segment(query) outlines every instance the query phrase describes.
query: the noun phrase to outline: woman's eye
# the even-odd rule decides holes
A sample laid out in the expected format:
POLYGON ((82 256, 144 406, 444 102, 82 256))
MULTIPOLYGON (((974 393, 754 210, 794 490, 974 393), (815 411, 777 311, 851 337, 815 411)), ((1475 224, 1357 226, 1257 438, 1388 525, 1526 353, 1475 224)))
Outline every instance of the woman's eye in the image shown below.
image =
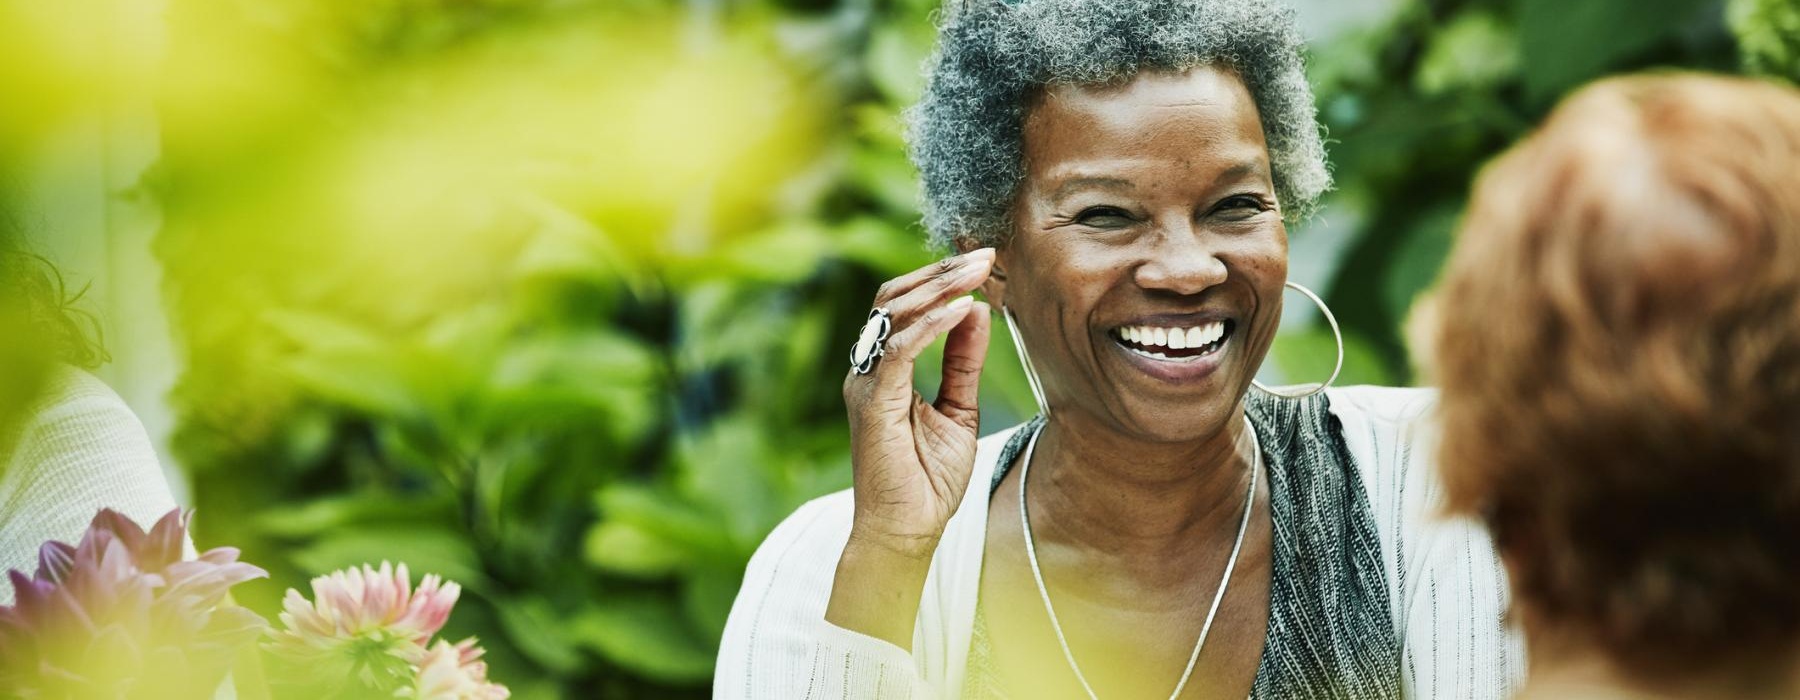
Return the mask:
POLYGON ((1248 195, 1237 195, 1225 199, 1217 206, 1216 211, 1235 217, 1244 218, 1272 209, 1272 207, 1259 198, 1248 195))
POLYGON ((1129 215, 1122 210, 1114 207, 1092 207, 1082 211, 1076 218, 1076 222, 1083 225, 1104 228, 1116 228, 1130 225, 1132 221, 1129 215))

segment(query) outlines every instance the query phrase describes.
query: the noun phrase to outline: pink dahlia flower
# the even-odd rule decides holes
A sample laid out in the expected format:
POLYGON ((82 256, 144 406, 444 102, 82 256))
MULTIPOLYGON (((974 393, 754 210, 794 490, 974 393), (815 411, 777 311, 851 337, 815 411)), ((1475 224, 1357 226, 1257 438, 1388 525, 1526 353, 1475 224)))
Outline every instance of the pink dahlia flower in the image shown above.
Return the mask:
POLYGON ((460 594, 460 587, 429 574, 423 577, 415 590, 405 564, 395 567, 384 561, 378 569, 366 565, 315 578, 311 583, 314 598, 310 601, 292 588, 287 593, 280 619, 286 629, 276 633, 270 649, 279 659, 315 681, 323 676, 366 688, 401 688, 412 681, 416 664, 425 657, 430 638, 442 628, 460 594))
POLYGON ((399 696, 421 700, 504 700, 510 697, 510 691, 505 687, 488 681, 486 663, 480 660, 483 653, 473 637, 453 645, 443 640, 438 640, 417 663, 418 671, 413 687, 400 690, 399 696))
POLYGON ((189 518, 178 509, 164 516, 147 532, 117 512, 102 509, 76 546, 51 541, 40 548, 38 568, 32 577, 15 570, 8 575, 16 593, 14 606, 0 606, 0 687, 24 697, 208 697, 219 684, 239 651, 261 634, 267 624, 253 612, 225 601, 229 588, 267 573, 237 560, 235 548, 212 549, 193 561, 181 561, 189 518))

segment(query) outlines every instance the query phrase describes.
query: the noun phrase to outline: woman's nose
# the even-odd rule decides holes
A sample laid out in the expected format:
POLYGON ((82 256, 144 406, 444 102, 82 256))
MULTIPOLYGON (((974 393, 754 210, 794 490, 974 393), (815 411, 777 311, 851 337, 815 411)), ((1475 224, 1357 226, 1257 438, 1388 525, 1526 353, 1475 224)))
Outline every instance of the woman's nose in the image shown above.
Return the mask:
POLYGON ((1227 268, 1218 253, 1198 231, 1184 228, 1158 237, 1155 244, 1144 252, 1144 257, 1136 271, 1136 281, 1143 288, 1185 295, 1197 294, 1212 286, 1222 283, 1227 277, 1227 268))

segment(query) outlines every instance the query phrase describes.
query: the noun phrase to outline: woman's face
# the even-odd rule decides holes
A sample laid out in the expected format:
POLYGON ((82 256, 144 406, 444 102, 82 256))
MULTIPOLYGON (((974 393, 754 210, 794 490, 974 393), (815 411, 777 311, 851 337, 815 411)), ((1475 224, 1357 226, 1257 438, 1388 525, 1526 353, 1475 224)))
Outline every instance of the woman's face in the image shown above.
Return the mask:
POLYGON ((1015 236, 999 251, 998 268, 1005 277, 988 291, 1016 315, 1054 412, 1072 412, 1138 438, 1160 441, 1190 440, 1216 430, 1232 417, 1270 343, 1278 322, 1286 270, 1286 240, 1257 109, 1244 83, 1230 70, 1202 66, 1185 72, 1147 72, 1119 85, 1050 87, 1031 104, 1024 125, 1025 178, 1014 203, 1015 236))

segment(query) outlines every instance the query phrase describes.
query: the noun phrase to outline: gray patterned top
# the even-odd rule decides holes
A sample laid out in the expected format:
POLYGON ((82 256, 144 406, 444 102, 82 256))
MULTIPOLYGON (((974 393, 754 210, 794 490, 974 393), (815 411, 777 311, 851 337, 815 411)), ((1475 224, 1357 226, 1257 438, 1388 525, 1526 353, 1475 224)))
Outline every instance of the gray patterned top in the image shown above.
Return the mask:
MULTIPOLYGON (((1268 476, 1273 537, 1270 619, 1262 657, 1253 683, 1252 698, 1291 700, 1382 700, 1401 697, 1401 651, 1393 620, 1374 514, 1342 436, 1342 427, 1323 394, 1301 399, 1284 399, 1253 392, 1246 398, 1247 412, 1261 442, 1268 476)), ((962 697, 967 698, 1005 698, 991 667, 985 617, 978 602, 962 697)), ((1039 417, 1014 434, 1002 453, 990 487, 990 497, 1030 438, 1045 422, 1039 417)))

